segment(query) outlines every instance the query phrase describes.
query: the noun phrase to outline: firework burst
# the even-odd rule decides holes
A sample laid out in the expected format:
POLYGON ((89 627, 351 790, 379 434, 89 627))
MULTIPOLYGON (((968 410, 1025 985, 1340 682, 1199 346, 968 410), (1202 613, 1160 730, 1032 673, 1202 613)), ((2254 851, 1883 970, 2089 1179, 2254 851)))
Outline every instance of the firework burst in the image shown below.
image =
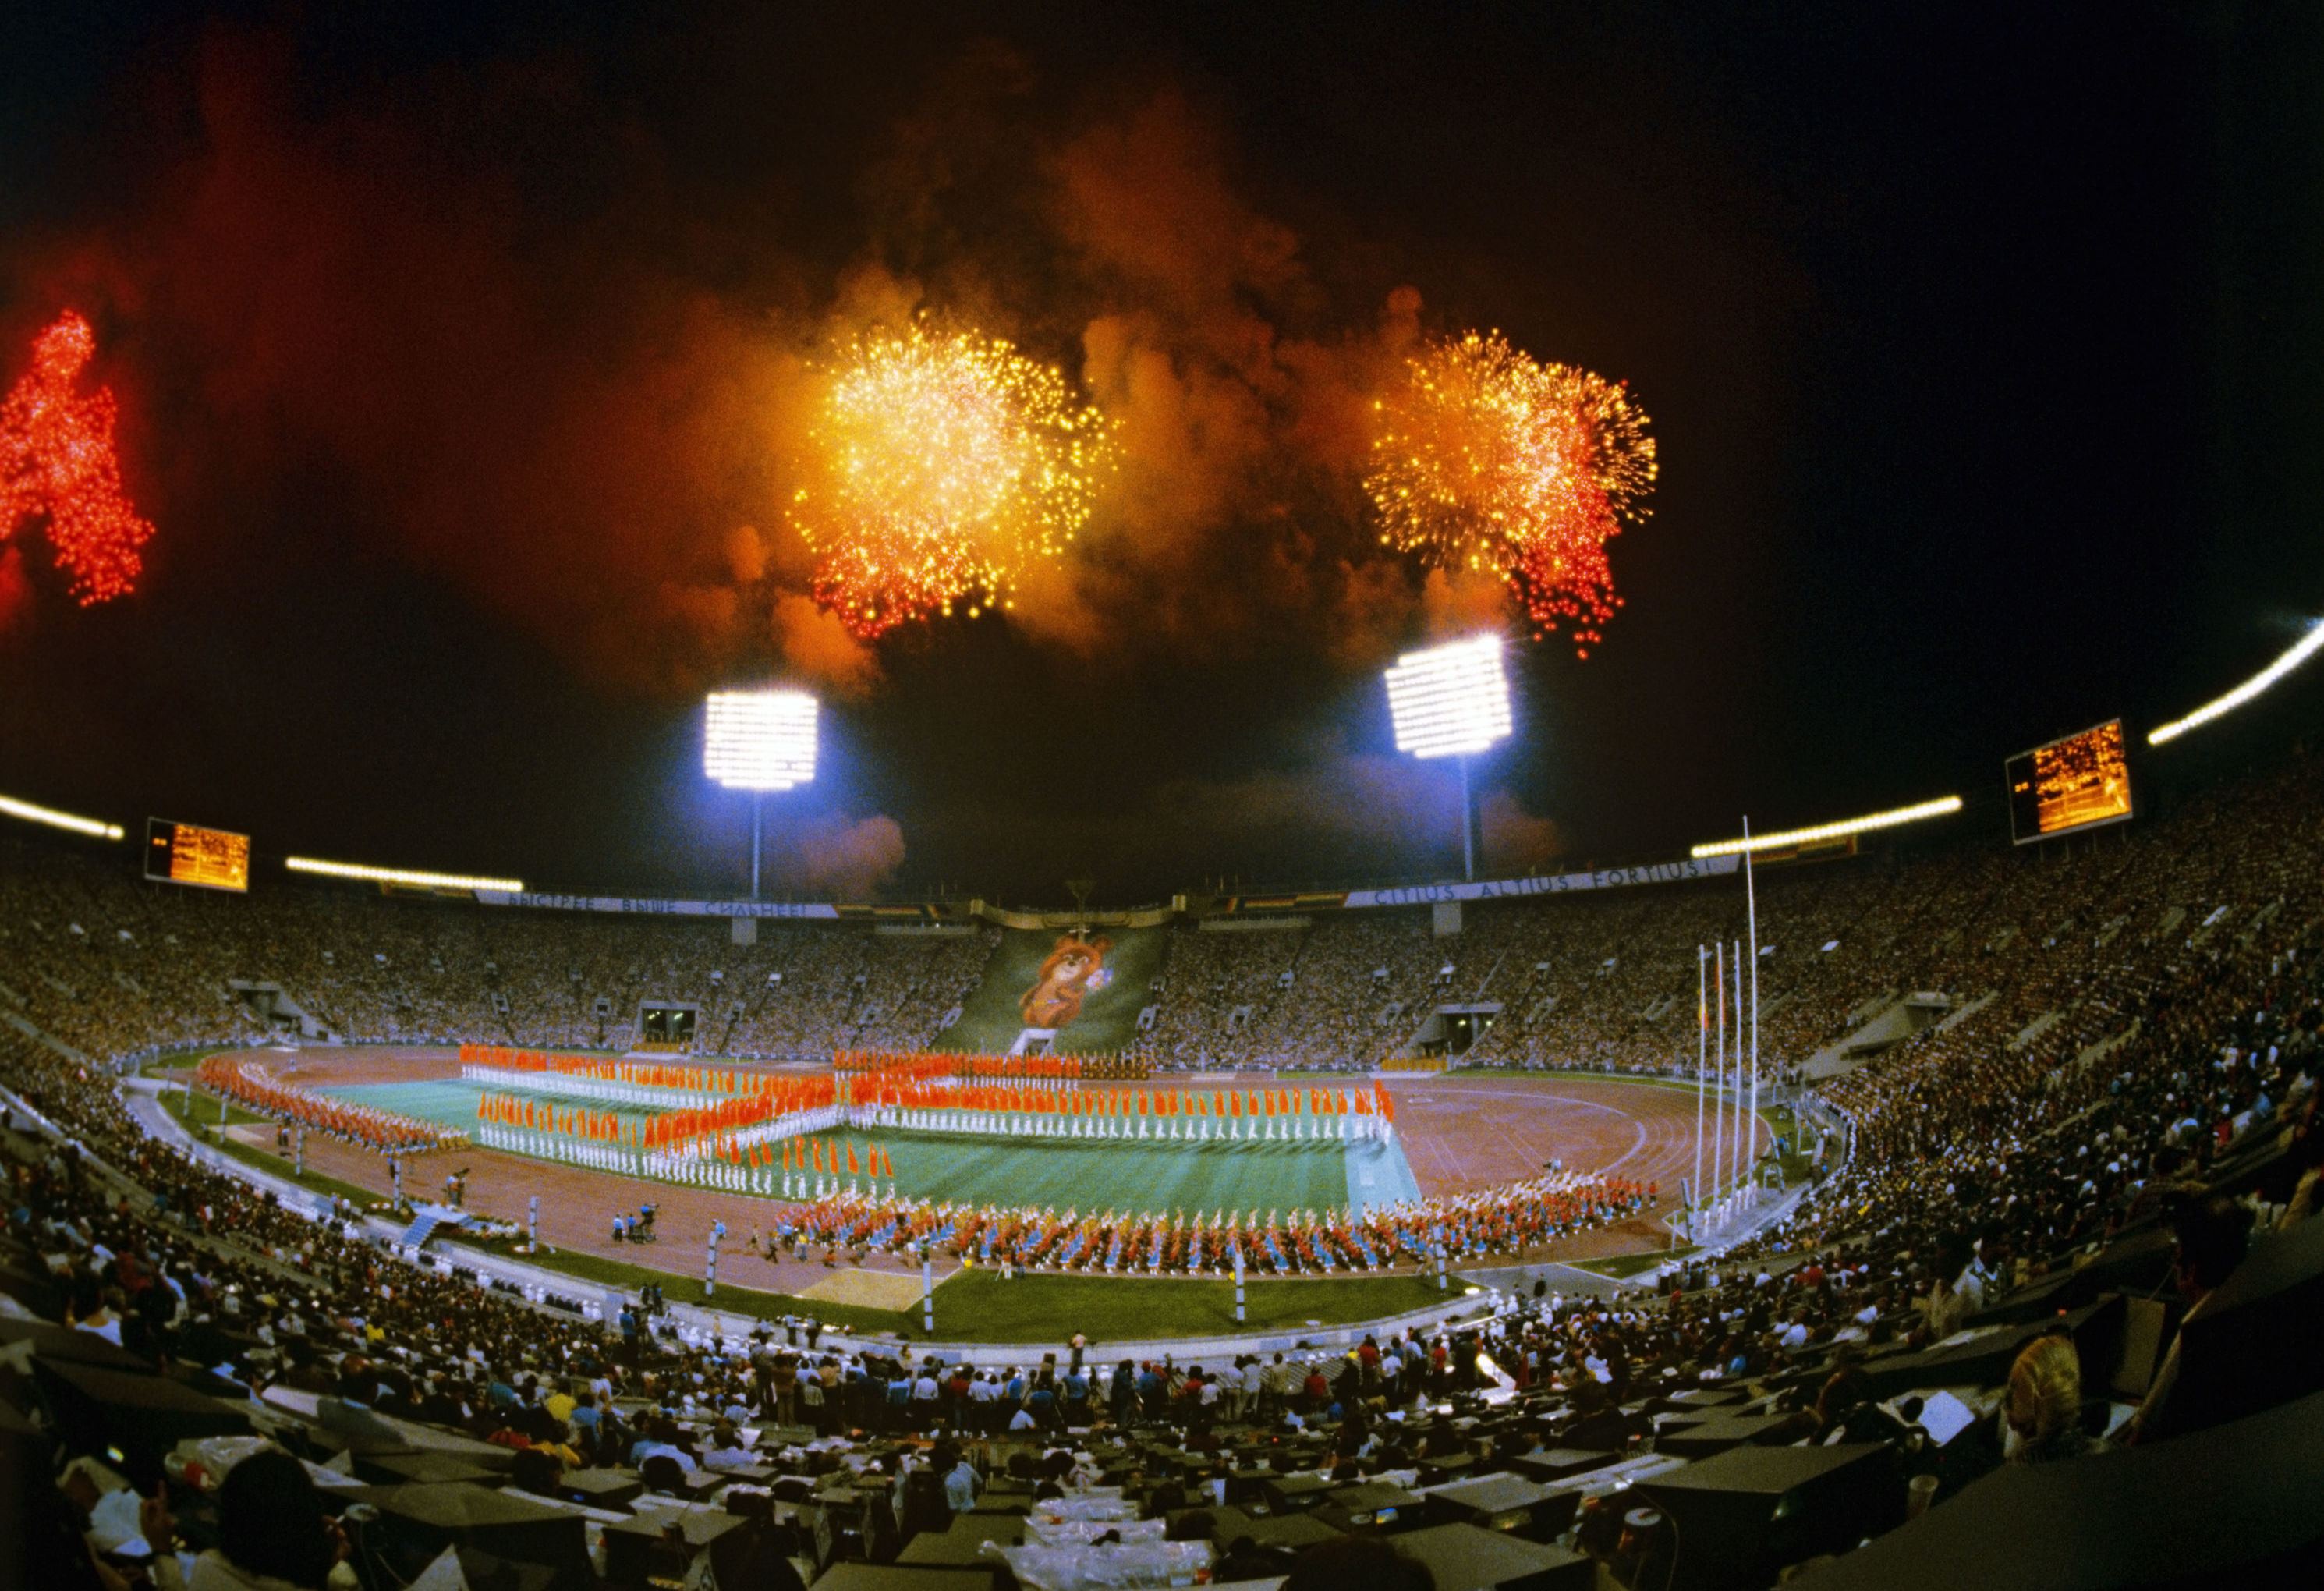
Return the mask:
POLYGON ((1382 522, 1382 542, 1443 568, 1489 571, 1516 591, 1539 638, 1565 628, 1583 658, 1622 599, 1615 594, 1604 543, 1628 523, 1638 523, 1656 475, 1655 442, 1646 432, 1646 417, 1619 384, 1568 365, 1539 364, 1499 336, 1471 333, 1457 340, 1434 340, 1407 362, 1403 386, 1376 403, 1379 423, 1365 486, 1382 522))
POLYGON ((869 638, 917 616, 1009 606, 1016 576, 1032 559, 1056 553, 1087 519, 1098 475, 1111 458, 1107 421, 1093 408, 1077 403, 1060 372, 1026 357, 1005 341, 972 333, 941 334, 918 327, 862 338, 834 370, 813 431, 819 479, 798 492, 791 516, 818 557, 814 595, 857 635, 869 638))
POLYGON ((81 397, 74 390, 95 351, 95 334, 86 319, 69 310, 33 341, 32 366, 0 404, 0 541, 5 541, 24 519, 45 514, 57 566, 68 572, 71 595, 85 607, 130 592, 142 570, 141 547, 152 534, 152 526, 136 513, 123 491, 115 444, 116 405, 109 388, 81 397))

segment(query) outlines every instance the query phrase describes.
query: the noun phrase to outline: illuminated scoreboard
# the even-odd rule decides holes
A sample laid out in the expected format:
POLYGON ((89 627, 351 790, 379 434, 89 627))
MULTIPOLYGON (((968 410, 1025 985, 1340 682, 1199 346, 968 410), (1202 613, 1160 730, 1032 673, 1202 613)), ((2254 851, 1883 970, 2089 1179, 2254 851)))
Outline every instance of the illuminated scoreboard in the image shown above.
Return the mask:
POLYGON ((248 889, 250 842, 247 836, 148 818, 143 872, 148 880, 241 892, 248 889))
POLYGON ((2005 764, 2014 842, 2024 844, 2128 819, 2135 814, 2121 721, 2114 720, 2011 757, 2005 764))

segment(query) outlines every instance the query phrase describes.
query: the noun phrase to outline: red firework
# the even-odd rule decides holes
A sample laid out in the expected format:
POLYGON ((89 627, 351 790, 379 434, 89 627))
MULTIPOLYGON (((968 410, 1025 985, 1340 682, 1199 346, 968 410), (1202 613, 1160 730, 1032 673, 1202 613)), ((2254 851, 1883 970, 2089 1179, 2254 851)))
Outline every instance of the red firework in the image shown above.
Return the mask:
POLYGON ((1540 638, 1563 627, 1584 658, 1623 599, 1615 595, 1605 542, 1646 513, 1643 501, 1656 478, 1655 444, 1646 432, 1646 417, 1621 385, 1570 365, 1539 364, 1499 336, 1471 334, 1429 343, 1407 361, 1406 381, 1376 402, 1379 423, 1365 485, 1380 516, 1383 542, 1447 569, 1489 572, 1516 592, 1540 638))
POLYGON ((134 511, 123 490, 115 441, 117 406, 110 388, 100 388, 83 398, 73 390, 96 351, 93 328, 78 313, 69 310, 33 340, 32 366, 0 404, 0 542, 7 540, 25 519, 44 514, 57 567, 68 572, 71 595, 84 607, 129 593, 142 570, 141 549, 154 527, 134 511))

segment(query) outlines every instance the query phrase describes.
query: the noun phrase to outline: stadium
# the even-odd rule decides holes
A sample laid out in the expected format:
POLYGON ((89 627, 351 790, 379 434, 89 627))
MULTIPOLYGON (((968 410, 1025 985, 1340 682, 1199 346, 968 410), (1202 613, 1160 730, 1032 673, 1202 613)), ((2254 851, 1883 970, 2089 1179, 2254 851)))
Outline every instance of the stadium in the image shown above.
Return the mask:
MULTIPOLYGON (((1752 429, 1701 350, 1671 356, 1618 272, 1589 279, 1609 319, 1587 332, 1434 236, 1384 265, 1271 182, 1392 228, 1335 154, 1222 155, 1273 89, 1168 52, 931 30, 931 88, 899 88, 860 41, 752 32, 378 36, 329 18, 238 32, 204 13, 207 44, 137 58, 199 106, 193 147, 64 128, 41 158, 142 171, 102 205, 0 226, 0 1431, 5 1583, 217 1591, 814 1586, 840 1591, 1079 1591, 1154 1585, 1711 1587, 2306 1584, 2319 1548, 2324 1275, 2316 1078, 2324 1015, 2324 635, 2311 537, 2180 524, 2195 463, 2113 497, 2132 556, 2088 572, 2112 531, 1862 532, 1827 500, 1937 488, 1885 444, 1857 463, 1752 429), (1871 596, 1972 543, 2027 560, 1983 615, 1871 596), (820 129, 779 128, 747 180, 707 156, 763 99, 710 69, 727 54, 779 74, 820 129), (820 217, 825 166, 850 166, 870 218, 836 245, 755 208, 773 171, 820 217), (639 78, 618 135, 579 80, 668 47, 686 86, 639 78), (1094 72, 1132 108, 1070 109, 1034 63, 1094 72)), ((2125 414, 2183 398, 2240 513, 2296 519, 2309 488, 2283 459, 2304 330, 2235 342, 2278 383, 2194 397, 2152 371, 2122 386, 2073 331, 2047 448, 2135 472, 2125 414)), ((1515 60, 1602 49, 1609 110, 1692 57, 1677 32, 1568 21, 1511 42, 1515 60)), ((2227 253, 2290 247, 2245 212, 2295 184, 2264 164, 2182 179, 2227 253)), ((1821 380, 1861 371, 1842 325, 1904 328, 1920 310, 1825 282, 1848 306, 1797 311, 1821 380)), ((1833 173, 1780 129, 1690 110, 1646 168, 1715 142, 1833 173)), ((2003 490, 2065 504, 2001 404, 1969 427, 2003 490)), ((2265 272, 2204 297, 2217 338, 2282 322, 2265 272)), ((1575 237, 1639 236, 1648 275, 1696 251, 1563 199, 1575 237)), ((1782 271, 1728 264, 1717 291, 1794 314, 1782 271)), ((2241 72, 2287 46, 2248 18, 2205 37, 2241 72)), ((130 36, 45 60, 101 97, 130 36)), ((1733 356, 1803 414, 1824 401, 1777 356, 1733 356)), ((1314 110, 1367 75, 1346 60, 1287 94, 1314 110)), ((2124 58, 2163 72, 2178 25, 2152 22, 2124 58)), ((1758 178, 1692 176, 1683 191, 1759 203, 1758 178)), ((2064 225, 2039 233, 2061 272, 2100 247, 2064 225)), ((1556 187, 1482 158, 1497 199, 1556 187)), ((1845 399, 1894 426, 1885 373, 1845 399)), ((1828 236, 1890 225, 1834 199, 1828 236)), ((1841 143, 1898 135, 1857 106, 1841 143)))

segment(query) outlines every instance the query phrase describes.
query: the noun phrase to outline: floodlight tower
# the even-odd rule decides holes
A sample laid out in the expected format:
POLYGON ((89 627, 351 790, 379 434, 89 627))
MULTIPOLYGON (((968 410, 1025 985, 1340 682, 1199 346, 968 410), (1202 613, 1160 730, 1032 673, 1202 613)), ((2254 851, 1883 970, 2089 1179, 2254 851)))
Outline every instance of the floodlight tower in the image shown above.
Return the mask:
POLYGON ((1454 756, 1460 768, 1464 877, 1474 879, 1474 847, 1467 759, 1509 735, 1513 727, 1508 685, 1502 664, 1502 637, 1489 634, 1403 656, 1385 677, 1397 749, 1421 759, 1454 756))
POLYGON ((704 762, 705 774, 725 788, 752 792, 752 899, 760 894, 762 798, 767 791, 787 790, 813 782, 817 751, 817 699, 800 690, 716 691, 708 696, 704 762))

